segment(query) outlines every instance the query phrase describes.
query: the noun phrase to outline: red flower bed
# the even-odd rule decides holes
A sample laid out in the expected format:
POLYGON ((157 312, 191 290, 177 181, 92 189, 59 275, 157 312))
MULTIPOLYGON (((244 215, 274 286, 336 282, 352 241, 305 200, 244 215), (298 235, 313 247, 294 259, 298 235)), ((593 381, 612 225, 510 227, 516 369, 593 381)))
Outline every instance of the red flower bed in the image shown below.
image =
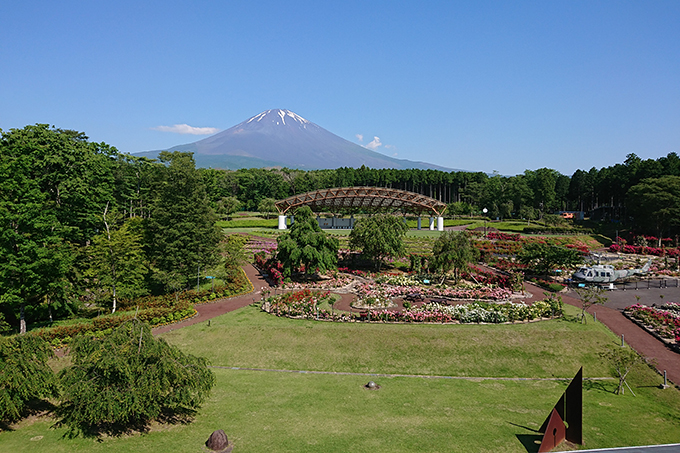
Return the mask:
POLYGON ((645 306, 645 305, 636 304, 628 307, 624 311, 628 312, 633 317, 639 320, 645 324, 653 327, 662 337, 669 338, 673 338, 680 343, 680 319, 668 311, 645 306))
POLYGON ((520 234, 511 234, 500 232, 490 232, 486 235, 489 239, 493 239, 505 241, 521 241, 522 239, 520 234))
POLYGON ((676 248, 667 248, 663 247, 659 248, 655 247, 648 247, 628 245, 623 245, 611 244, 608 251, 615 253, 636 254, 660 256, 676 257, 680 255, 680 251, 676 248))
POLYGON ((259 252, 254 255, 255 261, 255 265, 261 270, 268 275, 275 285, 280 285, 283 281, 283 268, 281 263, 273 257, 267 258, 264 252, 259 252))

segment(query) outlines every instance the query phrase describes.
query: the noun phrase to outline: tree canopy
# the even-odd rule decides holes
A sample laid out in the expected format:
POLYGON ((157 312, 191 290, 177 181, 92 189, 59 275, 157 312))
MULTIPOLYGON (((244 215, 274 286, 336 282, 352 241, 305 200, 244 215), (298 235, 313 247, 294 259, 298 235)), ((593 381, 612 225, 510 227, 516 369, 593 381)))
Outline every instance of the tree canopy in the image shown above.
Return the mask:
POLYGON ((453 270, 456 283, 459 281, 460 275, 468 269, 468 264, 476 259, 478 255, 477 249, 473 245, 469 233, 466 232, 444 231, 436 240, 433 247, 433 266, 445 274, 453 270))
POLYGON ((579 264, 584 260, 581 254, 578 250, 555 245, 552 245, 536 242, 524 244, 524 245, 518 256, 519 261, 523 263, 531 266, 539 273, 546 275, 559 267, 572 267, 579 264))
POLYGON ((61 371, 59 376, 63 390, 62 400, 56 412, 60 416, 59 424, 66 426, 72 435, 123 432, 129 428, 143 429, 150 421, 172 413, 181 413, 194 410, 204 402, 214 384, 214 377, 205 359, 184 353, 164 340, 154 338, 148 325, 134 319, 118 327, 109 335, 102 339, 80 336, 74 338, 71 347, 72 366, 61 371))
POLYGON ((24 335, 5 338, 0 338, 0 420, 12 422, 20 419, 27 404, 31 400, 58 396, 58 388, 55 375, 47 364, 48 359, 54 356, 51 346, 39 337, 32 335, 24 335))
POLYGON ((629 209, 637 221, 642 226, 655 231, 659 238, 665 233, 669 232, 670 226, 680 226, 680 176, 665 176, 660 178, 653 178, 645 179, 631 188, 628 192, 629 209))
POLYGON ((377 269, 381 268, 383 260, 390 257, 400 257, 404 255, 405 251, 403 239, 406 234, 408 227, 402 218, 391 215, 383 214, 379 214, 374 216, 359 220, 349 235, 349 245, 352 250, 361 250, 363 255, 374 261, 377 269))
POLYGON ((289 277, 303 266, 306 275, 310 276, 318 272, 324 272, 337 268, 338 240, 322 231, 310 208, 304 206, 296 210, 294 221, 289 230, 278 238, 277 258, 282 264, 284 277, 289 277))
POLYGON ((195 168, 195 164, 191 154, 176 152, 161 152, 160 158, 164 165, 157 174, 157 193, 152 205, 151 215, 146 224, 148 253, 156 278, 168 287, 176 291, 184 287, 190 277, 196 275, 200 267, 215 264, 218 259, 218 249, 222 231, 215 225, 217 218, 208 202, 205 185, 195 168))

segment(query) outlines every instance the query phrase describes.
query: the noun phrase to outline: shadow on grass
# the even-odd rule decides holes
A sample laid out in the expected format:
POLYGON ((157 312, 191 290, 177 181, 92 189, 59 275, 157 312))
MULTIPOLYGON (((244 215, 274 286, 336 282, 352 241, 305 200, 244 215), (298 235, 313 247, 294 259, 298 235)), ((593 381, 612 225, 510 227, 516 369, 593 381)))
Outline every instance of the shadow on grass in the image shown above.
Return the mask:
POLYGON ((543 436, 538 430, 521 425, 511 422, 507 422, 510 424, 517 427, 536 433, 537 434, 516 434, 517 439, 520 441, 528 453, 534 453, 538 452, 543 436))
POLYGON ((539 449, 543 436, 544 435, 532 434, 517 434, 516 437, 524 447, 528 453, 537 453, 539 449))
MULTIPOLYGON (((56 408, 56 406, 45 400, 36 399, 27 402, 20 414, 20 418, 15 421, 17 422, 29 417, 45 415, 49 415, 53 413, 56 408)), ((0 432, 10 432, 15 430, 8 421, 0 421, 0 432)))
POLYGON ((614 389, 610 388, 611 386, 605 385, 611 381, 593 380, 583 380, 583 391, 601 391, 607 393, 615 393, 614 389))
POLYGON ((67 416, 62 417, 53 427, 65 427, 67 430, 62 437, 71 439, 82 435, 84 438, 94 438, 99 442, 103 442, 103 437, 118 437, 126 435, 149 433, 153 421, 165 425, 187 425, 193 421, 196 411, 184 408, 164 408, 160 415, 155 419, 134 419, 124 423, 100 423, 96 424, 69 422, 67 416))

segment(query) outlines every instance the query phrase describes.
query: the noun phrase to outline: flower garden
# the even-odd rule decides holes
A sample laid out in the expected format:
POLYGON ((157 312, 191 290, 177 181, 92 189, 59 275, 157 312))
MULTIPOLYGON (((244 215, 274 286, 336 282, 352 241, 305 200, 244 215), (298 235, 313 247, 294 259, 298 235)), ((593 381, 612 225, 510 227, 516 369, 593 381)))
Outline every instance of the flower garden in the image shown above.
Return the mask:
POLYGON ((636 304, 628 307, 623 311, 627 316, 637 321, 648 329, 654 332, 660 337, 670 342, 674 341, 676 346, 680 344, 680 304, 674 303, 667 303, 657 307, 650 307, 640 304, 636 304))
POLYGON ((371 321, 377 322, 418 323, 489 323, 495 324, 504 323, 523 322, 540 319, 549 319, 562 316, 562 303, 561 298, 550 297, 544 300, 535 302, 531 305, 507 301, 499 302, 477 301, 455 305, 447 305, 436 302, 426 303, 418 307, 408 308, 402 311, 395 311, 383 309, 373 309, 353 314, 325 310, 320 308, 320 304, 331 296, 329 291, 313 291, 305 289, 266 298, 262 304, 262 310, 277 316, 324 321, 349 322, 371 321))

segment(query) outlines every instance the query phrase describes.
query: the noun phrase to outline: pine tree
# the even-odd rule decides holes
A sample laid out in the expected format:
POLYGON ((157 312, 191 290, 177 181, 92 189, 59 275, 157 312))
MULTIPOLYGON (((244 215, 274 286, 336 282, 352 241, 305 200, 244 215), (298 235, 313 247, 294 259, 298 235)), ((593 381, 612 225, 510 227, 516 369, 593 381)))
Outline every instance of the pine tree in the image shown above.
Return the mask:
POLYGON ((289 231, 278 237, 277 257, 283 266, 283 276, 289 277, 304 265, 306 275, 310 276, 318 272, 324 272, 337 268, 338 240, 323 232, 309 207, 303 206, 295 211, 295 220, 289 231))
POLYGON ((31 400, 58 396, 58 389, 55 376, 46 361, 54 355, 51 346, 40 338, 34 335, 29 334, 0 339, 0 420, 12 422, 17 420, 21 417, 26 406, 31 400))
POLYGON ((61 371, 59 377, 63 392, 62 401, 57 409, 61 425, 68 427, 70 435, 124 432, 130 428, 144 429, 149 422, 165 415, 190 412, 200 407, 208 396, 214 383, 214 377, 205 359, 184 353, 164 340, 154 338, 148 325, 134 319, 116 328, 112 334, 102 339, 96 339, 85 336, 77 336, 71 344, 71 354, 73 365, 61 371))

